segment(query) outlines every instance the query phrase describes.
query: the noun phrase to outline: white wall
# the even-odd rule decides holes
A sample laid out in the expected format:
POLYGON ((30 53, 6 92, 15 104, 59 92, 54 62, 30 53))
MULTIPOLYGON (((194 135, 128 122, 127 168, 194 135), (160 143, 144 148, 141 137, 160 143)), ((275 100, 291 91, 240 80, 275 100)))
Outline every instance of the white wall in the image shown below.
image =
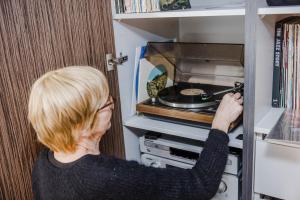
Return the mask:
POLYGON ((183 18, 179 20, 179 40, 183 42, 192 42, 215 43, 229 43, 244 44, 244 16, 226 16, 224 17, 210 17, 188 18, 183 18))

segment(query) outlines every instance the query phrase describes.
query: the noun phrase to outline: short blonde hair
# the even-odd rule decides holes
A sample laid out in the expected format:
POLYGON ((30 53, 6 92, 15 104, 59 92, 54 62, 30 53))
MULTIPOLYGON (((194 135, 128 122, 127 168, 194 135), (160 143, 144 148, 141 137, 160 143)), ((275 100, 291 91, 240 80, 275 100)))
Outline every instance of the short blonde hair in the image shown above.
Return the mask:
POLYGON ((103 74, 97 69, 87 66, 70 66, 46 73, 33 84, 29 100, 29 112, 28 117, 37 134, 38 140, 43 144, 53 151, 72 152, 76 150, 76 142, 78 141, 79 137, 74 130, 79 127, 84 130, 92 128, 92 124, 98 109, 102 107, 106 102, 109 96, 109 89, 107 80, 103 74))

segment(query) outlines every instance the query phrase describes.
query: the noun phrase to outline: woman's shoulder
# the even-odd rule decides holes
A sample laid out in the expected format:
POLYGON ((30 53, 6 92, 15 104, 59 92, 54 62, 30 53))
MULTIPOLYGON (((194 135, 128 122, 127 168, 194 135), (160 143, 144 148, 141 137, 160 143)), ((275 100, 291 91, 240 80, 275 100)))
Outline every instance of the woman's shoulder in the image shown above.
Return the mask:
POLYGON ((43 148, 39 153, 34 163, 32 173, 32 181, 35 182, 36 182, 41 175, 42 172, 43 174, 44 168, 48 165, 46 164, 47 160, 47 155, 49 150, 45 148, 43 148))
POLYGON ((135 161, 128 161, 124 159, 118 158, 117 157, 108 155, 101 154, 97 156, 93 155, 89 155, 85 157, 87 158, 83 160, 85 161, 79 164, 84 165, 85 165, 93 167, 102 168, 106 168, 110 169, 115 168, 125 168, 129 166, 135 166, 140 165, 135 161))
POLYGON ((44 148, 39 151, 41 152, 39 152, 34 164, 34 169, 39 166, 44 164, 47 160, 47 157, 49 150, 50 149, 44 148))
POLYGON ((89 177, 98 176, 102 177, 108 175, 109 177, 112 173, 121 172, 125 172, 131 169, 141 167, 136 161, 129 161, 112 156, 102 154, 98 155, 91 155, 89 154, 84 156, 77 160, 70 163, 61 163, 57 161, 54 157, 52 152, 48 149, 44 149, 40 151, 40 152, 36 161, 34 165, 33 172, 33 176, 39 176, 40 174, 45 172, 53 174, 59 173, 60 174, 70 174, 68 173, 85 175, 89 177))

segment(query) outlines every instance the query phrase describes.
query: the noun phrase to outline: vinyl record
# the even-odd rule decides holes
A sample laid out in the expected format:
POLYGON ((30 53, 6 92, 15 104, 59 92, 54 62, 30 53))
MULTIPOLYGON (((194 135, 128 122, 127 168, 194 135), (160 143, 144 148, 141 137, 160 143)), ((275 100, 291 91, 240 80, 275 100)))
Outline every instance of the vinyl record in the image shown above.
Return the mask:
POLYGON ((159 102, 165 105, 178 108, 201 108, 216 105, 216 100, 219 98, 217 97, 207 100, 203 100, 202 96, 200 95, 205 94, 209 94, 226 89, 231 88, 229 87, 221 86, 217 86, 213 85, 203 84, 187 83, 181 82, 176 85, 166 88, 162 90, 158 93, 158 98, 159 102))

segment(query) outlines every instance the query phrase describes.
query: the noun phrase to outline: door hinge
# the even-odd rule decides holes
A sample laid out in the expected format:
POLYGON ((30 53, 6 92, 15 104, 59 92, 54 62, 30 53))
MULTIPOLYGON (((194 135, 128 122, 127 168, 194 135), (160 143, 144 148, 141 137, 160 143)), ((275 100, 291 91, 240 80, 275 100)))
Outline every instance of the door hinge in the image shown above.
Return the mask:
POLYGON ((122 53, 120 53, 120 57, 116 58, 113 57, 112 54, 106 54, 106 63, 107 71, 111 71, 114 70, 114 66, 116 65, 120 65, 128 61, 128 57, 127 55, 125 56, 122 55, 122 53))

